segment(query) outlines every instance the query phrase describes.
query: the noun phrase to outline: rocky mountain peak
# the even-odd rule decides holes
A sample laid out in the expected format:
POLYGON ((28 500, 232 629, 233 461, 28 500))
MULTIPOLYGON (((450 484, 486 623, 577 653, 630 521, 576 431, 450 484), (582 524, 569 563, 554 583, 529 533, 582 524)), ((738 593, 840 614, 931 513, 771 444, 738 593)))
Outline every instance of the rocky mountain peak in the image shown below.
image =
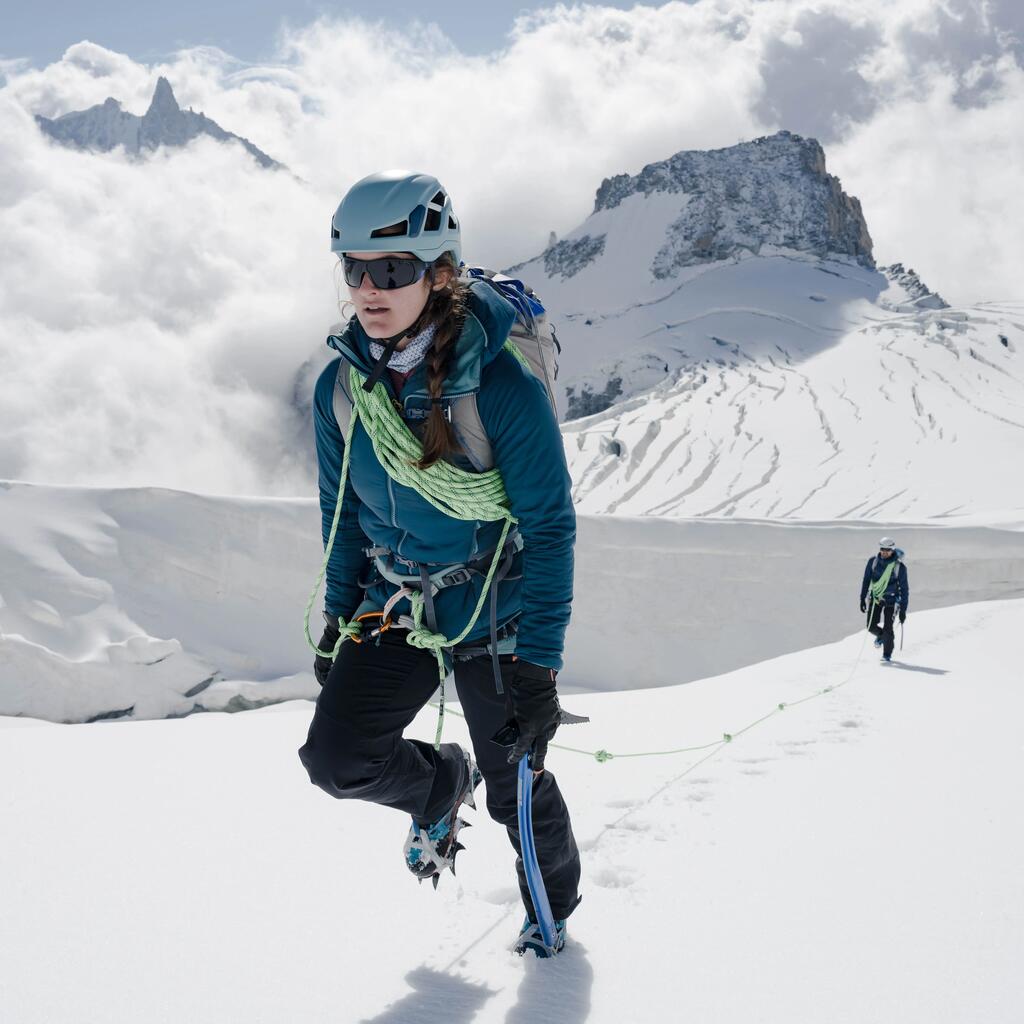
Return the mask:
MULTIPOLYGON (((597 191, 591 221, 595 227, 633 196, 650 197, 657 193, 679 195, 679 213, 667 226, 650 268, 656 280, 671 277, 686 266, 729 258, 744 252, 757 254, 765 246, 787 248, 821 256, 842 255, 874 268, 871 238, 858 200, 844 192, 838 179, 827 172, 824 152, 818 142, 783 130, 775 134, 719 150, 679 152, 666 160, 647 165, 636 175, 620 174, 604 180, 597 191)), ((544 253, 547 273, 570 277, 603 253, 604 236, 592 230, 564 241, 544 253)))

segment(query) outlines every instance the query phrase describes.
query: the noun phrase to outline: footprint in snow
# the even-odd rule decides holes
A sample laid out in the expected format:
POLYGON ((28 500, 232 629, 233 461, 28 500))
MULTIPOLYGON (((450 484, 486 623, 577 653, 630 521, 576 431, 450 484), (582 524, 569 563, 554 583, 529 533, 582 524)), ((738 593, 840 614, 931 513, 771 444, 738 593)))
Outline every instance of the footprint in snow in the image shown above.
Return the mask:
POLYGON ((480 893, 480 898, 487 902, 497 906, 504 906, 516 902, 521 897, 518 888, 513 886, 503 886, 480 893))
POLYGON ((594 884, 603 888, 616 889, 629 889, 635 884, 635 874, 628 869, 617 867, 600 868, 590 875, 590 879, 594 884))
POLYGON ((785 750, 787 754, 798 756, 803 756, 811 753, 809 748, 813 746, 815 742, 814 740, 792 740, 788 741, 784 741, 780 744, 785 750))

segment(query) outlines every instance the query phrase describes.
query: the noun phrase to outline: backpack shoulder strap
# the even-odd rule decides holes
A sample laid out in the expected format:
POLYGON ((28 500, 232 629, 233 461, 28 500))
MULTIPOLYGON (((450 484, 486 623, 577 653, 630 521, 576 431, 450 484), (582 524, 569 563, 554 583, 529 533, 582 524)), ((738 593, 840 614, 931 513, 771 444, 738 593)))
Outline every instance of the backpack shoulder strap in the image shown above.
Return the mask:
POLYGON ((475 394, 470 394, 454 399, 451 404, 451 420, 453 429, 464 452, 478 472, 486 472, 494 467, 493 451, 480 417, 475 394))
POLYGON ((333 409, 343 438, 347 436, 351 420, 354 403, 350 388, 349 373, 349 364, 343 357, 340 361, 333 394, 333 409))

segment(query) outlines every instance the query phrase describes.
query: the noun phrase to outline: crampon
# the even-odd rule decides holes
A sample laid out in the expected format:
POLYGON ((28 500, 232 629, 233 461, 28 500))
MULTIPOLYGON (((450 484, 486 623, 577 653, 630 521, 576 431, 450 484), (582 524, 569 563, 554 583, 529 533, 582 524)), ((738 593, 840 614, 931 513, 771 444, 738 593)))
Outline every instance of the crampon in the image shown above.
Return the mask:
POLYGON ((420 882, 431 879, 436 890, 442 873, 447 869, 455 875, 455 863, 457 855, 464 847, 458 840, 459 831, 470 824, 458 816, 460 808, 465 804, 476 809, 474 791, 482 776, 469 755, 465 752, 466 768, 465 781, 459 795, 451 809, 441 818, 430 824, 413 819, 404 847, 405 865, 420 882))

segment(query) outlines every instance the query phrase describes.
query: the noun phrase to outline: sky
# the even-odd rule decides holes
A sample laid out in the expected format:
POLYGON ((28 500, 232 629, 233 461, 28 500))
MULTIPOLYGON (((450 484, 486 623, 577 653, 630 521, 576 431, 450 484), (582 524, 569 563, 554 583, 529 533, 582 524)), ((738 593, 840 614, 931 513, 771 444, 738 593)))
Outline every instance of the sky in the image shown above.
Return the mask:
POLYGON ((93 7, 85 24, 72 6, 48 9, 46 36, 5 29, 0 74, 0 234, 15 257, 0 266, 0 478, 107 485, 152 483, 220 493, 309 493, 313 481, 305 404, 315 369, 325 361, 324 329, 339 318, 337 285, 326 243, 328 218, 352 181, 382 167, 412 167, 435 172, 456 199, 470 261, 501 268, 531 257, 587 218, 601 180, 686 150, 726 146, 783 128, 819 138, 846 191, 861 199, 879 262, 903 261, 953 303, 1020 298, 1024 267, 1018 227, 1023 222, 1024 10, 1013 0, 863 0, 700 0, 626 9, 598 5, 538 7, 504 27, 479 20, 476 40, 459 41, 452 23, 394 25, 293 5, 281 30, 265 6, 253 5, 251 35, 239 40, 196 15, 146 36, 131 8, 93 7), (44 139, 33 121, 117 98, 129 112, 144 113, 159 74, 168 77, 182 106, 194 106, 288 166, 288 172, 263 172, 241 151, 206 140, 141 162, 62 149, 44 139), (113 40, 120 22, 140 25, 135 39, 113 40))
MULTIPOLYGON (((432 9, 417 0, 390 0, 385 4, 360 0, 333 4, 318 0, 293 0, 287 3, 263 0, 221 0, 213 5, 205 0, 178 0, 174 3, 92 2, 84 5, 78 0, 56 0, 47 4, 47 18, 40 17, 38 8, 11 3, 4 15, 4 29, 0 44, 0 58, 27 58, 37 67, 59 59, 69 44, 85 38, 143 61, 161 60, 176 49, 198 46, 216 46, 242 61, 256 63, 274 59, 280 32, 287 26, 300 26, 321 17, 341 18, 355 16, 383 22, 394 30, 425 18, 438 25, 463 53, 482 54, 503 48, 518 14, 549 6, 538 0, 520 0, 467 4, 438 4, 432 9)), ((611 2, 604 6, 627 9, 635 5, 630 2, 611 2)))

